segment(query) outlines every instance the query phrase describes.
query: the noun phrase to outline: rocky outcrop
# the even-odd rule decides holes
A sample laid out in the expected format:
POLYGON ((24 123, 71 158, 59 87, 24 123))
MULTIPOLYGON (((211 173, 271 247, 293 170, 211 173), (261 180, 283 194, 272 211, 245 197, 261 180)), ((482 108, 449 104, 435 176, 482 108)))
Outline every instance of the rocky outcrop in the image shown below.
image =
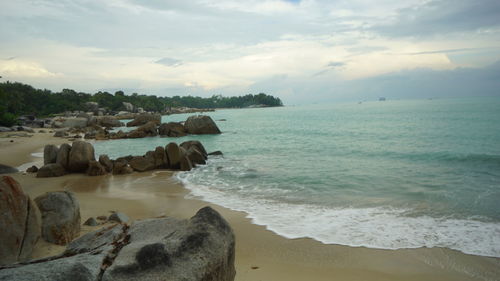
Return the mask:
POLYGON ((111 116, 99 116, 101 117, 97 117, 97 125, 104 127, 121 127, 125 125, 116 118, 117 117, 111 116))
POLYGON ((44 164, 56 163, 57 156, 58 152, 58 147, 54 145, 50 144, 52 145, 46 145, 44 148, 44 164))
POLYGON ((135 156, 129 163, 130 167, 134 170, 140 172, 149 171, 147 170, 152 170, 155 168, 155 164, 154 160, 150 157, 139 156, 135 156))
POLYGON ((68 144, 62 144, 59 148, 56 159, 56 163, 61 165, 64 169, 68 170, 69 168, 69 155, 71 150, 71 146, 68 144))
POLYGON ((173 169, 178 169, 180 168, 180 164, 181 154, 179 147, 176 143, 172 142, 168 144, 167 145, 165 149, 169 162, 169 167, 173 169))
POLYGON ((93 146, 89 143, 81 141, 74 141, 69 154, 69 160, 68 165, 69 171, 74 172, 84 172, 87 170, 89 162, 95 160, 94 150, 93 146))
POLYGON ((98 111, 99 107, 99 104, 96 102, 86 102, 85 105, 86 110, 89 111, 94 112, 98 111))
POLYGON ((48 242, 60 245, 64 245, 68 243, 80 234, 80 212, 78 200, 76 198, 73 193, 66 191, 61 191, 59 192, 49 192, 36 198, 35 201, 42 215, 42 237, 48 242))
POLYGON ((164 123, 160 125, 158 129, 160 136, 176 137, 180 137, 188 135, 187 134, 186 130, 183 124, 179 122, 171 122, 167 123, 164 123))
POLYGON ((30 167, 25 171, 28 173, 35 173, 39 171, 37 170, 39 170, 37 166, 34 165, 30 167))
POLYGON ((0 265, 30 260, 33 248, 40 236, 41 218, 38 208, 35 203, 31 200, 29 196, 24 193, 20 185, 12 178, 8 176, 1 176, 0 180, 0 265))
POLYGON ((155 168, 160 169, 164 168, 168 168, 169 165, 168 160, 165 149, 161 146, 158 146, 153 153, 154 162, 155 168))
POLYGON ((126 223, 130 220, 128 216, 126 214, 119 212, 115 212, 109 216, 108 221, 111 221, 121 223, 126 223))
POLYGON ((56 163, 50 163, 52 164, 47 164, 41 167, 37 172, 37 178, 53 177, 57 177, 62 176, 66 174, 66 171, 60 164, 56 163))
POLYGON ((126 102, 122 102, 123 108, 126 110, 124 111, 133 112, 134 110, 134 106, 130 103, 126 102))
POLYGON ((89 164, 86 174, 90 176, 99 176, 107 174, 106 168, 99 162, 97 161, 89 161, 89 164))
POLYGON ((0 174, 17 173, 18 171, 17 169, 6 165, 0 164, 0 174))
POLYGON ((65 129, 58 129, 60 130, 56 130, 53 136, 56 137, 64 137, 68 136, 68 132, 67 131, 69 130, 65 129))
POLYGON ((196 148, 204 157, 206 160, 208 155, 206 150, 202 144, 202 143, 196 140, 192 140, 190 141, 186 141, 180 144, 180 146, 187 150, 188 150, 192 147, 196 148))
POLYGON ((209 207, 205 207, 189 220, 180 220, 170 217, 144 220, 134 222, 130 227, 122 224, 116 224, 86 234, 70 243, 64 254, 26 265, 0 270, 0 280, 28 281, 43 280, 118 280, 165 280, 174 281, 178 280, 195 281, 234 281, 235 273, 234 261, 235 257, 235 241, 233 231, 227 222, 214 210, 209 207))
POLYGON ((99 158, 99 163, 105 168, 107 172, 112 172, 113 168, 113 162, 109 159, 108 155, 100 155, 99 158))
POLYGON ((112 172, 114 175, 129 174, 133 172, 133 170, 128 164, 126 161, 115 161, 114 164, 113 168, 113 172, 112 172))
POLYGON ((75 128, 83 128, 87 127, 88 121, 88 119, 84 117, 77 117, 73 118, 67 118, 62 121, 62 127, 75 128))
POLYGON ((127 138, 143 138, 147 136, 147 134, 143 131, 137 130, 133 130, 126 134, 127 138))
POLYGON ((195 116, 191 116, 185 121, 184 126, 186 129, 187 133, 192 134, 220 134, 221 132, 211 117, 204 115, 193 115, 195 116))
POLYGON ((158 134, 156 122, 150 121, 145 124, 141 126, 136 130, 140 131, 143 131, 146 135, 147 136, 157 136, 158 134))
POLYGON ((132 121, 131 121, 127 123, 127 127, 130 127, 141 126, 151 121, 158 125, 161 123, 161 115, 159 114, 154 114, 145 113, 137 115, 132 121))

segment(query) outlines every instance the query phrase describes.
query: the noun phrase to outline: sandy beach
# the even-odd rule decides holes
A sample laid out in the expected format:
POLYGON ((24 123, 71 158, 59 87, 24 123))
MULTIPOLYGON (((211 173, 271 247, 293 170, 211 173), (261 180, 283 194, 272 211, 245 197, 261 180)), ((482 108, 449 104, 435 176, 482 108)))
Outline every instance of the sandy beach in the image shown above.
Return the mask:
MULTIPOLYGON (((244 213, 231 210, 199 200, 190 198, 189 193, 173 176, 173 171, 156 171, 116 176, 110 175, 91 177, 80 174, 72 174, 56 178, 36 178, 34 174, 18 173, 12 175, 32 198, 49 191, 66 190, 74 192, 80 203, 82 222, 92 216, 109 215, 110 211, 122 211, 135 220, 152 217, 169 216, 180 218, 189 218, 200 208, 209 205, 221 213, 233 228, 236 238, 236 280, 478 280, 500 280, 500 259, 469 255, 453 250, 434 248, 387 250, 351 247, 338 245, 326 245, 311 239, 287 239, 267 230, 264 226, 255 225, 244 213)), ((6 133, 1 133, 0 138, 0 163, 16 167, 26 163, 42 160, 32 156, 32 153, 41 152, 45 144, 63 144, 67 139, 52 137, 50 133, 36 133, 31 137, 5 138, 6 133)), ((65 248, 40 241, 34 254, 35 258, 60 253, 65 248)), ((82 234, 96 228, 83 227, 82 234)))

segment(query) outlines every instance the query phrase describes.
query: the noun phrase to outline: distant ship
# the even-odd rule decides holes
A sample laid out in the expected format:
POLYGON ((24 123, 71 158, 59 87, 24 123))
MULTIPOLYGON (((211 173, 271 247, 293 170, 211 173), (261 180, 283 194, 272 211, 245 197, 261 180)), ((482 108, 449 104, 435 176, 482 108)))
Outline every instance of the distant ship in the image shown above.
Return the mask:
POLYGON ((386 101, 386 98, 385 97, 381 97, 380 96, 379 101, 386 101))

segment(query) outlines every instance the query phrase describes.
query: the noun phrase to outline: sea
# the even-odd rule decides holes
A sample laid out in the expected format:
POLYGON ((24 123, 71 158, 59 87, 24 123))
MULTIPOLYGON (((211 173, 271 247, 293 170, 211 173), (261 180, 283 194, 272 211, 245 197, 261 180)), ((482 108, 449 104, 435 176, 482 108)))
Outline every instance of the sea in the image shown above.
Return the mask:
MULTIPOLYGON (((289 106, 271 108, 225 109, 203 113, 212 116, 223 133, 219 135, 204 135, 175 138, 156 137, 95 142, 96 155, 107 154, 112 158, 128 155, 140 155, 173 141, 178 143, 193 139, 201 141, 208 151, 221 150, 225 155, 210 157, 207 165, 198 166, 190 172, 180 172, 175 175, 190 191, 189 197, 205 200, 234 210, 246 212, 253 222, 287 238, 311 238, 324 243, 387 249, 444 247, 475 255, 500 257, 500 98, 459 98, 453 99, 395 100, 289 106)), ((192 114, 163 116, 162 122, 183 121, 192 114)))

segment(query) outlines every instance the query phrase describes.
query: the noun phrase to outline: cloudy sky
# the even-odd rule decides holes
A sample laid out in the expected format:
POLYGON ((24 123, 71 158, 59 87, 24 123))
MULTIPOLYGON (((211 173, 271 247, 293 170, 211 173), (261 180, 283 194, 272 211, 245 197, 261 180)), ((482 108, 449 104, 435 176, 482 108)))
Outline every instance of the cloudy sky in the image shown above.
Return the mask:
POLYGON ((123 89, 128 93, 135 92, 160 95, 193 95, 210 96, 214 94, 233 95, 263 92, 279 96, 287 103, 367 99, 383 96, 399 98, 489 95, 500 95, 500 1, 496 0, 269 0, 79 0, 0 0, 0 81, 18 81, 58 91, 65 87, 88 92, 123 89))

